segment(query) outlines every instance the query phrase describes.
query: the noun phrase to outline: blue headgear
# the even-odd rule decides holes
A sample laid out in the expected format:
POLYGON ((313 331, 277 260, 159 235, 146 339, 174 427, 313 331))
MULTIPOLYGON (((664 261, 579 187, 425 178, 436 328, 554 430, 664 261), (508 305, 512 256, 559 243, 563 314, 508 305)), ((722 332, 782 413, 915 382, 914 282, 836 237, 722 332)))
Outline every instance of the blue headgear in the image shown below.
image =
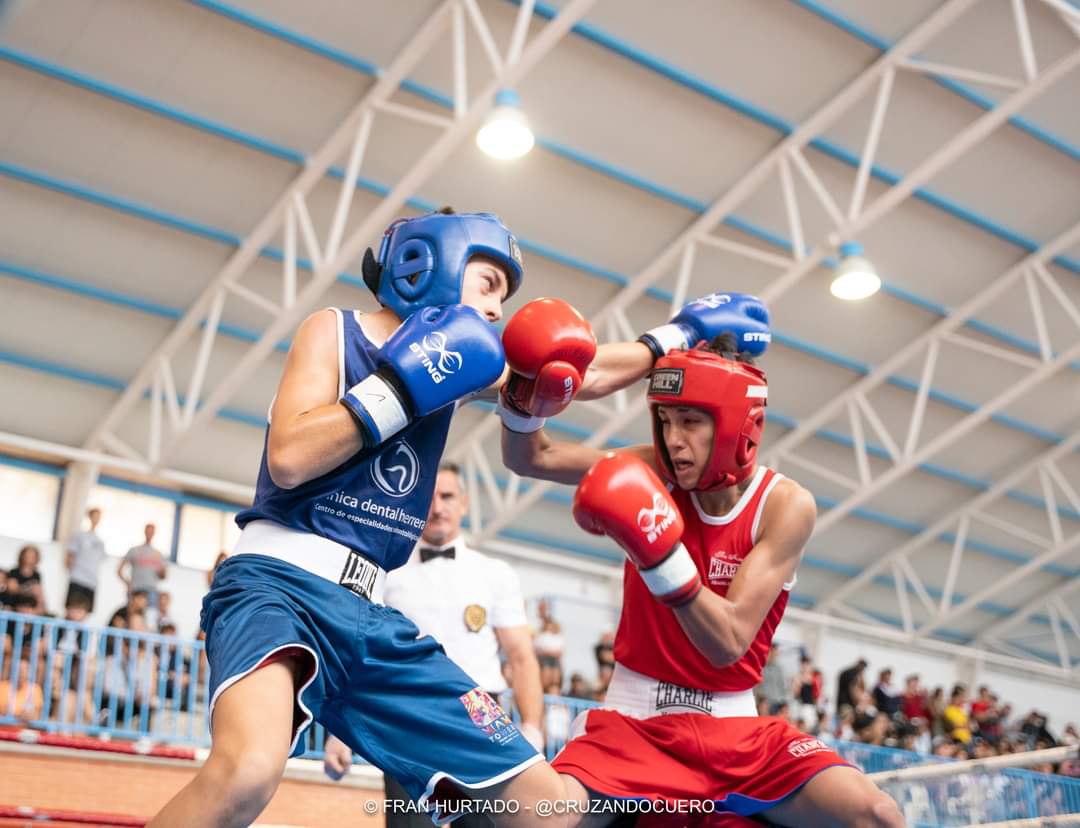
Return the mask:
POLYGON ((508 276, 508 297, 516 291, 522 280, 522 258, 516 239, 497 217, 488 213, 467 213, 453 214, 433 213, 414 218, 398 219, 386 229, 376 261, 368 249, 363 262, 364 280, 381 304, 392 309, 403 320, 421 308, 460 303, 465 266, 471 257, 478 254, 492 258, 504 267, 508 276))

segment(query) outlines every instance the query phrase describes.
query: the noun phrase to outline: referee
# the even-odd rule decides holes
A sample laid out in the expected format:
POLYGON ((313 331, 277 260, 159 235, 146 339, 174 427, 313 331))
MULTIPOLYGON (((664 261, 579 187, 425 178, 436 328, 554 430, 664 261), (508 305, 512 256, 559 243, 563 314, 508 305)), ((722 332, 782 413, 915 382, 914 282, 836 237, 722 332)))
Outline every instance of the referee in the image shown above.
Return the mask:
MULTIPOLYGON (((406 565, 387 574, 384 602, 409 617, 424 635, 431 635, 442 644, 448 656, 476 681, 477 685, 496 698, 508 688, 500 664, 500 648, 508 660, 515 707, 520 716, 522 735, 542 751, 543 700, 539 666, 534 650, 518 576, 508 564, 471 549, 461 537, 461 523, 469 507, 457 465, 447 463, 440 466, 432 504, 419 545, 406 565)), ((325 745, 327 774, 340 779, 351 763, 351 750, 332 736, 325 745)), ((431 826, 430 817, 423 814, 387 813, 387 826, 431 826)), ((408 794, 393 780, 386 776, 386 799, 408 800, 408 794)), ((491 822, 484 815, 467 815, 454 821, 455 826, 488 826, 491 822)))

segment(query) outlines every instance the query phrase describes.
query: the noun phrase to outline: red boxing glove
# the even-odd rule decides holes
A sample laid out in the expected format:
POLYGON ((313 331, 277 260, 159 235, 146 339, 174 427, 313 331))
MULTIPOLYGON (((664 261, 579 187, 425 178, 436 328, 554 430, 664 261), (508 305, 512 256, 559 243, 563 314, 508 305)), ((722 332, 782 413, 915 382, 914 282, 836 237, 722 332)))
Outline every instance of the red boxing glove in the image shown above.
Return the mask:
POLYGON ((596 341, 590 325, 577 310, 560 299, 538 299, 527 304, 511 318, 503 333, 503 343, 511 373, 500 394, 499 412, 505 425, 513 431, 528 432, 539 430, 546 417, 553 416, 565 409, 577 394, 585 374, 596 353, 596 341))
POLYGON ((612 453, 599 460, 583 478, 574 496, 573 514, 577 524, 590 533, 609 536, 624 550, 655 597, 668 606, 680 606, 692 600, 702 588, 700 573, 681 541, 684 528, 684 521, 664 484, 646 463, 634 455, 612 453))

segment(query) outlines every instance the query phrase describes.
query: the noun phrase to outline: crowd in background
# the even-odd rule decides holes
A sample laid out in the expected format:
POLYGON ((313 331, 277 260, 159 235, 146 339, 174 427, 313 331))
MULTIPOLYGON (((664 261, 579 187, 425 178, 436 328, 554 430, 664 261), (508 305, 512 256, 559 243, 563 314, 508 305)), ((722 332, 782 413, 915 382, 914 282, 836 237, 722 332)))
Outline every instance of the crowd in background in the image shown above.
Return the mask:
MULTIPOLYGON (((40 720, 46 711, 56 722, 105 723, 124 719, 146 723, 162 705, 186 712, 201 701, 196 691, 204 683, 204 659, 192 671, 193 651, 179 641, 142 639, 108 631, 153 632, 175 637, 170 594, 159 587, 166 574, 166 556, 154 546, 155 526, 147 523, 140 543, 133 545, 117 563, 116 571, 127 587, 127 601, 112 612, 105 636, 72 626, 59 628, 52 643, 46 638, 17 633, 17 624, 9 620, 3 627, 3 669, 0 678, 0 714, 24 721, 40 720)), ((898 682, 889 666, 879 670, 876 681, 868 688, 867 662, 862 659, 839 673, 831 699, 820 670, 804 654, 794 675, 786 675, 778 647, 774 645, 755 693, 759 715, 787 717, 806 733, 948 758, 978 758, 1080 743, 1076 724, 1068 723, 1058 732, 1051 731, 1046 715, 1033 709, 1021 715, 987 686, 979 686, 972 695, 964 684, 929 689, 915 673, 898 682)), ((602 703, 614 668, 614 634, 605 632, 594 645, 595 673, 563 675, 564 637, 548 601, 540 601, 533 641, 545 694, 602 703)), ((62 619, 80 625, 93 609, 106 549, 95 531, 102 512, 89 510, 89 527, 74 534, 65 546, 65 564, 70 576, 62 619)), ((0 578, 0 607, 27 617, 51 617, 45 603, 38 548, 30 543, 20 550, 16 565, 0 578)), ((566 705, 548 704, 546 727, 550 733, 567 732, 573 712, 566 705)), ((1080 778, 1080 762, 1067 761, 1058 765, 1033 766, 1037 770, 1080 778)), ((207 576, 208 586, 214 570, 226 556, 221 552, 207 576)))
MULTIPOLYGON (((774 644, 763 673, 763 680, 755 690, 759 715, 785 716, 808 734, 830 736, 837 739, 905 750, 948 759, 973 759, 1080 744, 1080 734, 1075 723, 1066 723, 1057 736, 1049 729, 1047 716, 1034 709, 1020 715, 986 685, 978 686, 973 697, 963 683, 929 689, 918 674, 906 675, 901 686, 895 679, 891 667, 881 668, 872 687, 867 686, 868 663, 862 658, 838 674, 834 695, 830 700, 820 671, 804 653, 795 676, 786 676, 778 648, 774 644)), ((1032 770, 1080 778, 1080 761, 1067 760, 1059 764, 1047 763, 1030 766, 1032 770)))
MULTIPOLYGON (((35 639, 33 625, 10 620, 3 625, 0 683, 0 714, 25 722, 41 720, 80 725, 110 724, 131 730, 139 722, 147 728, 156 709, 168 705, 187 712, 194 702, 191 692, 193 651, 177 641, 149 640, 118 634, 118 630, 175 637, 178 629, 171 615, 172 597, 158 586, 167 573, 167 557, 154 545, 155 525, 145 524, 142 540, 116 559, 116 573, 126 587, 127 601, 112 610, 104 633, 72 626, 84 624, 95 607, 102 567, 107 558, 103 542, 95 531, 102 517, 100 508, 88 511, 89 527, 72 534, 63 552, 69 581, 62 614, 51 613, 45 602, 38 547, 30 543, 20 548, 16 564, 0 578, 0 609, 32 618, 57 618, 69 623, 47 633, 43 627, 35 639)), ((200 686, 205 664, 203 659, 195 683, 200 686)))

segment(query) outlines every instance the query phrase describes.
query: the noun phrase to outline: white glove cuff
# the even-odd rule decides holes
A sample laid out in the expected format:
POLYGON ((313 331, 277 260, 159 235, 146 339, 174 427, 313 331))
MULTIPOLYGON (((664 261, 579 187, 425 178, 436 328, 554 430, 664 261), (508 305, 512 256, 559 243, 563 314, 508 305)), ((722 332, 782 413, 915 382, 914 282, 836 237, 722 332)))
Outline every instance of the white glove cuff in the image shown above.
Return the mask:
POLYGON ((661 598, 666 595, 681 589, 696 578, 700 577, 697 568, 685 547, 680 543, 672 553, 657 566, 647 570, 638 570, 641 576, 652 594, 661 598))
POLYGON ((647 331, 646 335, 652 337, 665 355, 672 350, 684 350, 690 347, 685 330, 682 326, 675 324, 666 324, 647 331))
POLYGON ((376 430, 375 439, 380 444, 406 427, 409 422, 409 417, 396 392, 386 381, 376 374, 371 374, 349 389, 345 396, 350 398, 354 404, 365 412, 376 430))
POLYGON ((513 410, 506 406, 501 394, 497 404, 496 410, 504 426, 509 430, 520 433, 532 433, 542 429, 546 422, 546 418, 526 415, 513 410))

